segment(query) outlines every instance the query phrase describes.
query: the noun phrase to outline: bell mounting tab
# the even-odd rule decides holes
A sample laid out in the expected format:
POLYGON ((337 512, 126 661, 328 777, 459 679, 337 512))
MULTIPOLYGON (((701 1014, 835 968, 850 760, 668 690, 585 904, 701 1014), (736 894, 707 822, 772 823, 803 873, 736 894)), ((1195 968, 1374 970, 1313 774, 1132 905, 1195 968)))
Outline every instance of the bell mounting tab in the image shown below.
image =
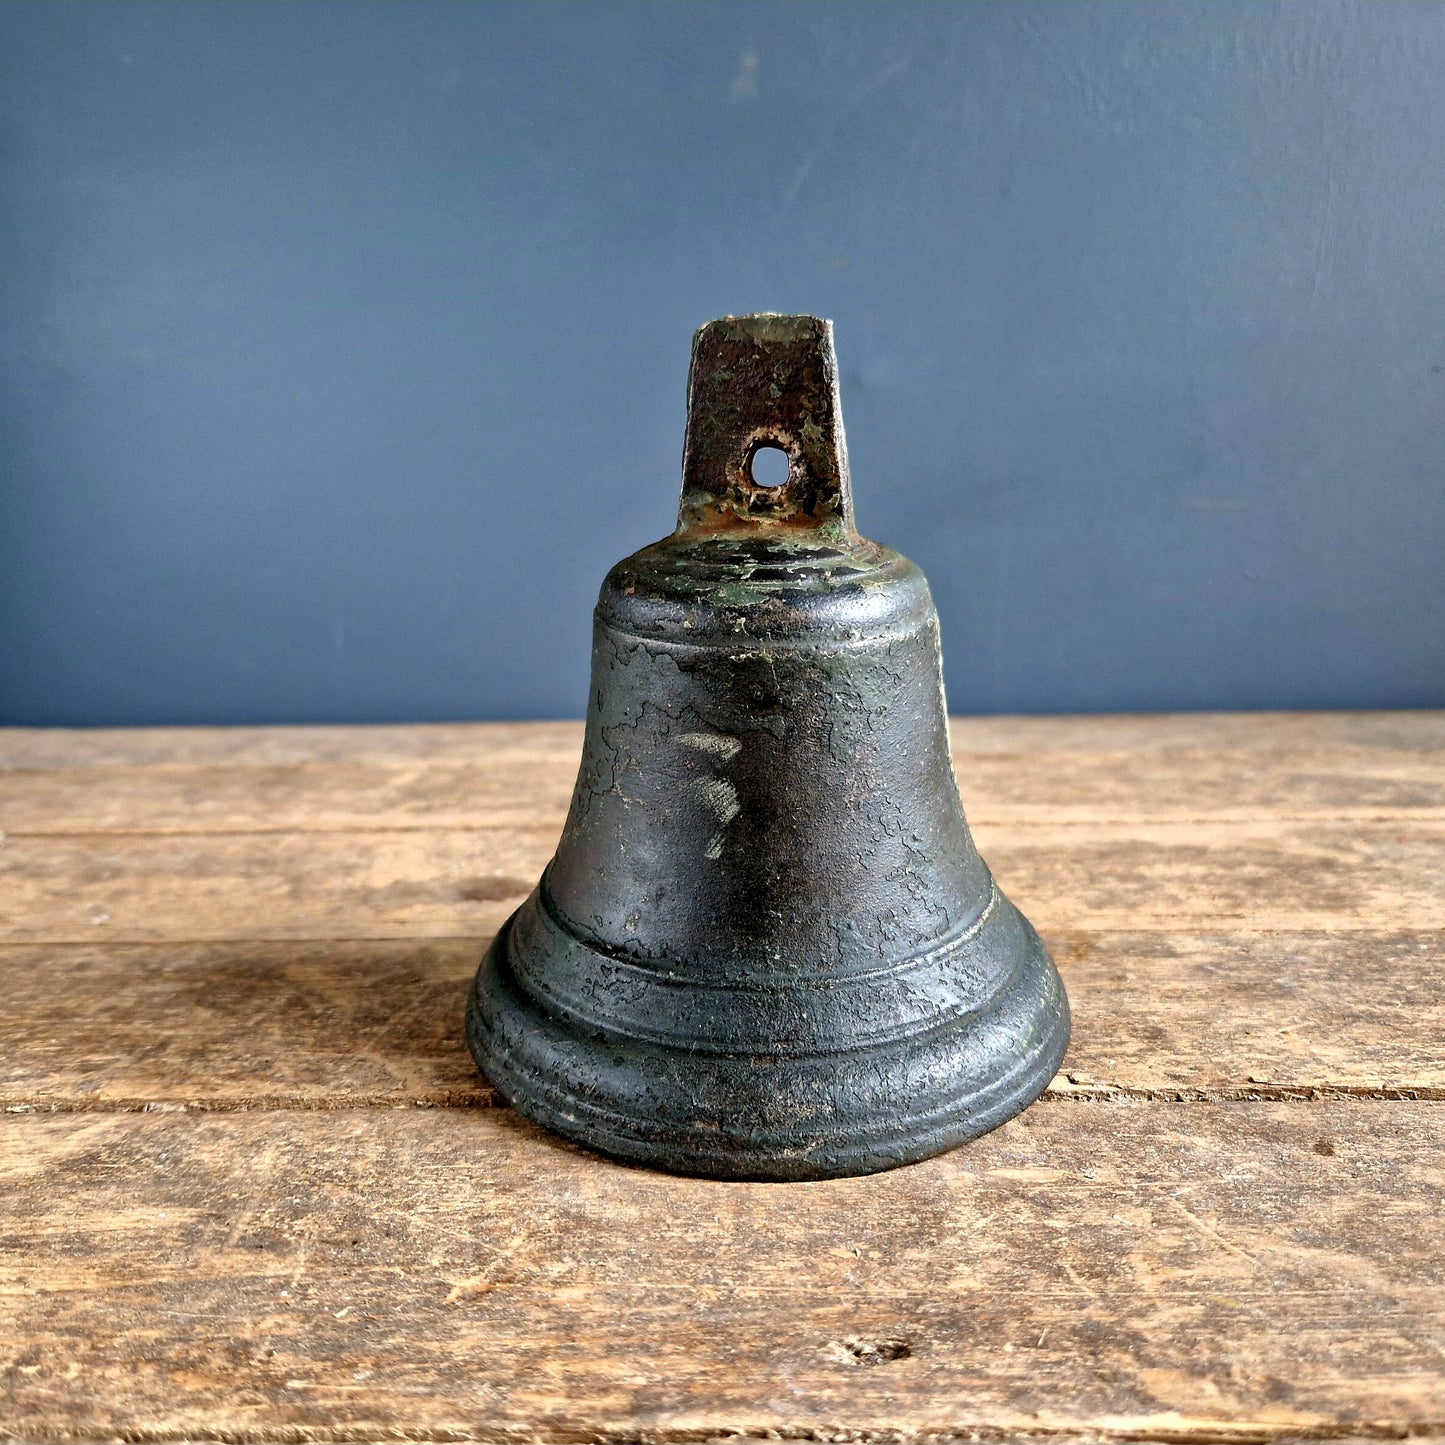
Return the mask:
POLYGON ((818 529, 842 541, 856 537, 831 322, 818 317, 765 314, 717 319, 697 330, 692 354, 678 534, 779 528, 818 529), (788 457, 788 476, 779 486, 765 486, 754 478, 754 460, 764 448, 776 448, 788 457))

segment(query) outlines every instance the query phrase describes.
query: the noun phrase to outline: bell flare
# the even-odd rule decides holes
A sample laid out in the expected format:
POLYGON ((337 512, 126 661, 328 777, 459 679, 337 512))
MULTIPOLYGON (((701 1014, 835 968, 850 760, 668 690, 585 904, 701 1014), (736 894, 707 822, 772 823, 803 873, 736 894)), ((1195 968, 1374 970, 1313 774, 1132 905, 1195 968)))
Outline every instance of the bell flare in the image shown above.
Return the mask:
POLYGON ((565 1137, 618 1158, 674 1172, 724 1179, 784 1182, 861 1175, 919 1161, 986 1133, 1020 1112, 1055 1076, 1068 1042, 1069 1006, 1057 972, 1029 922, 998 891, 975 929, 924 959, 852 983, 822 1012, 788 998, 789 1038, 779 1040, 779 999, 758 988, 741 998, 662 977, 582 942, 550 916, 541 887, 497 935, 476 980, 468 1014, 469 1041, 498 1091, 526 1115, 565 1137))
POLYGON ((616 565, 605 579, 594 618, 591 684, 582 758, 563 837, 537 888, 494 939, 467 1006, 468 1041, 479 1064, 506 1100, 558 1133, 619 1158, 717 1178, 796 1180, 865 1173, 923 1158, 990 1130, 1035 1099, 1056 1072, 1069 1039, 1069 1008, 1058 973, 1034 930, 997 887, 968 830, 950 755, 936 611, 921 571, 897 553, 857 535, 828 323, 772 315, 710 323, 695 340, 679 529, 616 565), (751 481, 750 462, 764 439, 789 456, 789 478, 775 489, 751 481))

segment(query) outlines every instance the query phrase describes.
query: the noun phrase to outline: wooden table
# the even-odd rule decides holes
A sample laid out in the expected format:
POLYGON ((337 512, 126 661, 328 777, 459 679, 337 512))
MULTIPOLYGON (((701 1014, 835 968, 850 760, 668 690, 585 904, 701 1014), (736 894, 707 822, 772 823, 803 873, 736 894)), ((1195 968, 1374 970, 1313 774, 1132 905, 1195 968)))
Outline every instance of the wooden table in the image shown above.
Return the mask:
POLYGON ((0 1435, 21 1440, 251 1441, 1020 1438, 1223 1441, 1445 1434, 1445 713, 964 720, 954 726, 958 769, 980 847, 1056 953, 1076 1008, 1074 1047, 1045 1100, 999 1132, 941 1159, 871 1178, 807 1185, 718 1185, 625 1168, 559 1143, 495 1104, 459 1039, 464 990, 486 939, 534 882, 561 828, 581 733, 576 724, 0 734, 3 1194, 0 1204, 0 1435))

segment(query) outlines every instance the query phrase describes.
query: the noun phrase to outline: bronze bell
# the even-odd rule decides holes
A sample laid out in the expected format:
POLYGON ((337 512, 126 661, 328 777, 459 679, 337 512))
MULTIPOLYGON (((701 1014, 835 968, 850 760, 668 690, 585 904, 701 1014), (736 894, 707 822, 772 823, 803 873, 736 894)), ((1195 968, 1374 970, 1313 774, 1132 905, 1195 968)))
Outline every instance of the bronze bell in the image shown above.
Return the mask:
POLYGON ((717 1178, 796 1180, 865 1173, 924 1158, 996 1127, 1035 1099, 1058 1069, 1069 1037, 1069 1009, 1058 973, 1030 924, 1000 892, 973 843, 961 806, 949 750, 936 614, 923 573, 902 556, 856 533, 830 323, 811 317, 762 315, 714 320, 694 337, 679 525, 674 534, 616 564, 604 582, 595 615, 591 689, 581 768, 561 843, 536 889, 500 931, 479 971, 468 1009, 468 1039, 479 1066, 517 1109, 569 1138, 615 1156, 717 1178), (772 488, 753 479, 760 447, 787 453, 787 480, 772 488))

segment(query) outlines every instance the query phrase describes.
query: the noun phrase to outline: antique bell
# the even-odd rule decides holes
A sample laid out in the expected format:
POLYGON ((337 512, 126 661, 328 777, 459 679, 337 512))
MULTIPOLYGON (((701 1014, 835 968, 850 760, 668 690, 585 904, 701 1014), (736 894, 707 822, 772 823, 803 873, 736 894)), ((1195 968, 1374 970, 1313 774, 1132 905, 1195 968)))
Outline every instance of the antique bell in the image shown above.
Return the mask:
POLYGON ((559 848, 533 893, 500 931, 479 971, 468 1009, 468 1039, 479 1066, 517 1109, 571 1139, 614 1156, 719 1179, 798 1180, 865 1173, 924 1158, 994 1128, 1033 1101, 1053 1077, 1068 1042, 1069 1010, 1059 975, 1032 927, 998 889, 966 826, 950 756, 935 609, 923 573, 902 556, 856 533, 830 323, 811 317, 760 315, 709 322, 694 337, 679 525, 674 534, 618 563, 605 580, 595 614, 591 688, 581 769, 559 848), (760 447, 787 453, 787 480, 768 488, 752 475, 760 447))

